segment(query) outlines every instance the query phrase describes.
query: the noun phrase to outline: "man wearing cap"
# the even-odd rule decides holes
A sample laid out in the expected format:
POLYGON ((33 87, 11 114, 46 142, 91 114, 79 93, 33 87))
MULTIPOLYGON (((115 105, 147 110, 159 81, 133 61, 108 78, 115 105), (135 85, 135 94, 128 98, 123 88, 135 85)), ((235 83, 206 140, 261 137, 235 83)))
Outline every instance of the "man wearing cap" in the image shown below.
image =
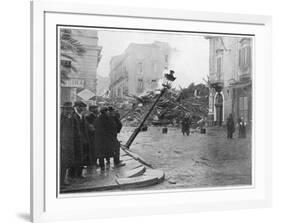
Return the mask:
POLYGON ((85 113, 87 105, 81 101, 76 101, 74 104, 74 112, 73 116, 74 122, 74 132, 73 130, 74 137, 73 135, 74 143, 74 168, 73 173, 74 177, 82 177, 82 173, 83 167, 85 163, 84 162, 85 157, 84 157, 88 142, 86 131, 86 126, 85 119, 83 114, 85 113))
POLYGON ((70 102, 65 102, 62 107, 61 105, 60 127, 60 179, 60 185, 63 186, 69 184, 67 177, 67 169, 68 169, 73 165, 74 159, 74 154, 73 133, 73 129, 74 125, 73 112, 72 103, 70 102))

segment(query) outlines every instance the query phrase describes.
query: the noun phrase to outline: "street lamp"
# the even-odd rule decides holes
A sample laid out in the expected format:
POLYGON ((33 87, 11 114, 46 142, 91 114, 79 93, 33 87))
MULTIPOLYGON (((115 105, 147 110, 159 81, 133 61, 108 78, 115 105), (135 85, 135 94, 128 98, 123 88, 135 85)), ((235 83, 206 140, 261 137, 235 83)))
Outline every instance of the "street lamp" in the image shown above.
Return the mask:
POLYGON ((128 150, 129 148, 136 137, 141 130, 141 129, 144 124, 146 120, 149 116, 160 99, 167 90, 171 88, 171 86, 172 82, 177 78, 173 76, 175 72, 172 70, 168 71, 170 72, 164 73, 165 80, 162 84, 163 88, 162 88, 160 93, 157 97, 155 101, 142 120, 139 125, 134 131, 128 140, 125 145, 125 146, 128 150))

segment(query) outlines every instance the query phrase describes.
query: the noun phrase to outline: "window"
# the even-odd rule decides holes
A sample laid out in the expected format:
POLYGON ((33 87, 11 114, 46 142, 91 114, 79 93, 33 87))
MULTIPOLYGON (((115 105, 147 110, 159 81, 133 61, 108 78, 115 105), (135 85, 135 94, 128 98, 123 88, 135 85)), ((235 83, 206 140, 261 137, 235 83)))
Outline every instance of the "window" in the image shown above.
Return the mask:
POLYGON ((247 72, 251 65, 251 56, 252 58, 251 51, 251 47, 247 45, 247 46, 242 47, 239 51, 239 66, 241 70, 247 72))
POLYGON ((217 60, 217 77, 220 81, 221 78, 222 72, 222 57, 218 57, 217 60))
POLYGON ((241 96, 243 97, 239 97, 239 118, 243 117, 245 122, 248 122, 248 97, 246 96, 241 96))
POLYGON ((139 63, 138 64, 138 74, 142 74, 143 72, 143 63, 141 62, 139 63))
POLYGON ((218 105, 222 105, 223 103, 223 98, 221 94, 222 93, 218 93, 215 100, 215 104, 218 105))
POLYGON ((144 83, 142 78, 139 78, 138 81, 137 86, 137 90, 138 92, 142 92, 144 88, 144 83))
POLYGON ((157 87, 157 81, 158 80, 154 79, 152 80, 151 81, 151 86, 153 89, 157 87))

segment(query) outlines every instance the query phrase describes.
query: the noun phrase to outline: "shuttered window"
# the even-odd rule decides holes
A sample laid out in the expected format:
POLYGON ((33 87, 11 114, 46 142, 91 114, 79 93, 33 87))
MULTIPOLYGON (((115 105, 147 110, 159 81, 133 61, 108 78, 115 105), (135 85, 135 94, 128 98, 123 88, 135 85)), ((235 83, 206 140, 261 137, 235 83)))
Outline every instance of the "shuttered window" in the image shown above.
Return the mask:
POLYGON ((250 46, 246 46, 242 48, 239 51, 239 66, 242 71, 246 71, 251 67, 252 55, 251 48, 250 46))
POLYGON ((222 59, 223 58, 219 57, 217 59, 217 76, 219 80, 221 79, 222 71, 222 59))
POLYGON ((144 86, 144 82, 142 78, 139 78, 137 84, 137 90, 139 93, 143 92, 144 86))
POLYGON ((141 62, 139 63, 138 64, 138 74, 142 74, 143 72, 143 63, 141 62))
POLYGON ((248 97, 244 96, 245 97, 239 97, 239 115, 240 119, 242 116, 244 119, 244 121, 248 122, 248 97))

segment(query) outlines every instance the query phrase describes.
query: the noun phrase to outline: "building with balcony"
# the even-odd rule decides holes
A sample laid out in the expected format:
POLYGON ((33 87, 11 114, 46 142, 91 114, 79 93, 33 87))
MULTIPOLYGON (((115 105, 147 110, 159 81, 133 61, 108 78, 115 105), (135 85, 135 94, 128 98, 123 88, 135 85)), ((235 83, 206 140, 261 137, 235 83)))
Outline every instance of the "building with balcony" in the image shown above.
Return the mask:
POLYGON ((229 114, 232 113, 235 121, 242 117, 250 125, 252 121, 252 63, 253 60, 252 55, 252 48, 253 44, 252 38, 217 36, 209 36, 205 38, 209 41, 209 79, 210 83, 209 106, 209 123, 217 125, 221 125, 225 123, 229 114))
POLYGON ((170 51, 170 47, 168 43, 160 42, 156 41, 150 44, 143 44, 131 43, 128 47, 123 54, 116 56, 112 57, 110 64, 110 88, 109 86, 110 93, 110 97, 116 98, 123 98, 128 95, 139 95, 144 92, 150 90, 157 88, 159 79, 161 79, 163 75, 163 71, 168 67, 169 61, 170 51))
POLYGON ((83 55, 79 55, 69 50, 64 50, 60 57, 60 63, 65 65, 63 67, 69 67, 68 74, 67 72, 68 79, 61 83, 61 93, 60 91, 61 105, 66 101, 72 101, 81 100, 77 94, 82 91, 86 89, 96 94, 97 88, 97 69, 99 62, 101 58, 101 53, 102 47, 98 45, 98 31, 90 29, 67 29, 72 38, 78 43, 85 49, 85 53, 83 55), (72 69, 73 66, 76 69, 72 69))

